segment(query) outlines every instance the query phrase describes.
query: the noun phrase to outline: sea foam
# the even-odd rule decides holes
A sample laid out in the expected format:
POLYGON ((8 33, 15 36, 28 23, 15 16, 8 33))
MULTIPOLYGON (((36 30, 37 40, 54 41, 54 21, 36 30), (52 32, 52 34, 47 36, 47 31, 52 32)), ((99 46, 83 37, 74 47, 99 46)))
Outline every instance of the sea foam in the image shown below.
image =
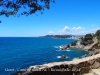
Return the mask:
POLYGON ((52 46, 55 48, 59 48, 59 46, 52 46))
POLYGON ((70 50, 55 50, 58 51, 72 51, 70 50))
MULTIPOLYGON (((61 58, 61 56, 57 56, 57 58, 61 58)), ((70 57, 65 56, 67 57, 62 59, 65 59, 70 57)))

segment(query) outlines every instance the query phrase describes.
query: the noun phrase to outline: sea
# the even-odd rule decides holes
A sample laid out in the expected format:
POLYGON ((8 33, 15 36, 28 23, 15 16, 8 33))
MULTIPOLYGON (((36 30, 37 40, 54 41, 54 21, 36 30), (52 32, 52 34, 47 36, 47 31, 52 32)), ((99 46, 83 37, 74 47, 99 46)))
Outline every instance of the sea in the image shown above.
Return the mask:
POLYGON ((46 64, 48 63, 55 62, 69 61, 74 59, 77 58, 82 58, 84 55, 90 53, 86 51, 85 50, 75 49, 69 49, 65 51, 60 50, 59 46, 69 44, 72 42, 77 41, 76 39, 58 39, 54 38, 40 37, 0 37, 0 75, 9 75, 18 71, 21 69, 24 69, 29 67, 30 66, 46 64), (68 58, 63 59, 59 58, 61 56, 64 55, 68 58))

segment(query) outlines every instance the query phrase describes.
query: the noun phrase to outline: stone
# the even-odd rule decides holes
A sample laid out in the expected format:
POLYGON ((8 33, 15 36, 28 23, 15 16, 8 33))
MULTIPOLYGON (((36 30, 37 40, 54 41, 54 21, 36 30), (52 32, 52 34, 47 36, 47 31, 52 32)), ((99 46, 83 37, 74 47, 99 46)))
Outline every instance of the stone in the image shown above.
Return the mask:
POLYGON ((94 64, 95 60, 91 60, 86 62, 90 64, 90 65, 94 64))
POLYGON ((100 63, 100 58, 98 59, 95 60, 100 63))
POLYGON ((100 63, 95 61, 95 63, 89 67, 92 69, 96 69, 100 67, 100 63))

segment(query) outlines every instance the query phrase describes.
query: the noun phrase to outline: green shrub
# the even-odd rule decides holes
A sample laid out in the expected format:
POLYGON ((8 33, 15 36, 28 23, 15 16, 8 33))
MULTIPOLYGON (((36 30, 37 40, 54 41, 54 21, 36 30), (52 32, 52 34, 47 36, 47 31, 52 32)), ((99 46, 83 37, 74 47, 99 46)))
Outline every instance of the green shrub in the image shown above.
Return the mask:
POLYGON ((100 40, 100 36, 97 36, 97 39, 100 40))
POLYGON ((100 30, 96 30, 98 31, 95 33, 95 36, 100 36, 100 30))
POLYGON ((100 40, 97 41, 100 43, 100 40))
POLYGON ((85 46, 88 45, 88 42, 84 41, 82 41, 81 44, 85 46))
POLYGON ((95 42, 92 40, 88 40, 86 41, 81 41, 81 44, 85 46, 89 44, 91 44, 95 42))
POLYGON ((93 40, 90 40, 89 39, 88 44, 91 44, 95 42, 93 40))
POLYGON ((77 41, 75 41, 71 43, 71 46, 76 46, 77 41))
POLYGON ((84 38, 84 41, 90 40, 94 39, 93 38, 92 34, 86 34, 84 38))

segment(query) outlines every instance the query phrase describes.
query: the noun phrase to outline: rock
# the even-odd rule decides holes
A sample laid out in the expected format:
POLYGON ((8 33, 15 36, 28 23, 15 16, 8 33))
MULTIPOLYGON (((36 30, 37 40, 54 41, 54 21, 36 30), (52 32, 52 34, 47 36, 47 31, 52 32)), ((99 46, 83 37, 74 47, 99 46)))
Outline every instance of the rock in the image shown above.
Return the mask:
POLYGON ((96 69, 100 67, 100 63, 95 61, 95 63, 89 67, 92 69, 96 69))
POLYGON ((91 70, 89 69, 95 69, 100 68, 100 54, 96 54, 98 55, 91 56, 84 58, 71 61, 67 62, 62 62, 58 64, 56 63, 45 64, 43 67, 43 65, 41 66, 35 66, 33 67, 33 66, 27 69, 27 71, 25 72, 18 72, 14 74, 11 75, 82 75, 83 73, 87 73, 91 70), (32 67, 37 69, 38 68, 42 69, 46 69, 47 71, 47 72, 41 71, 42 72, 36 71, 34 71, 34 72, 30 70, 28 72, 28 69, 32 69, 32 67), (56 71, 52 72, 51 70, 53 69, 56 70, 56 69, 60 70, 58 69, 67 69, 70 71, 56 71), (48 72, 49 71, 49 74, 48 72))
POLYGON ((86 62, 89 63, 91 65, 93 65, 95 61, 96 60, 91 60, 86 62))
POLYGON ((95 51, 94 49, 94 53, 95 55, 99 53, 100 53, 100 50, 96 49, 95 51))
POLYGON ((90 68, 88 67, 83 67, 81 70, 81 74, 85 73, 89 73, 90 68))
POLYGON ((62 55, 61 58, 66 58, 66 56, 64 55, 62 55))
POLYGON ((99 58, 97 59, 95 60, 100 63, 100 58, 99 58))

